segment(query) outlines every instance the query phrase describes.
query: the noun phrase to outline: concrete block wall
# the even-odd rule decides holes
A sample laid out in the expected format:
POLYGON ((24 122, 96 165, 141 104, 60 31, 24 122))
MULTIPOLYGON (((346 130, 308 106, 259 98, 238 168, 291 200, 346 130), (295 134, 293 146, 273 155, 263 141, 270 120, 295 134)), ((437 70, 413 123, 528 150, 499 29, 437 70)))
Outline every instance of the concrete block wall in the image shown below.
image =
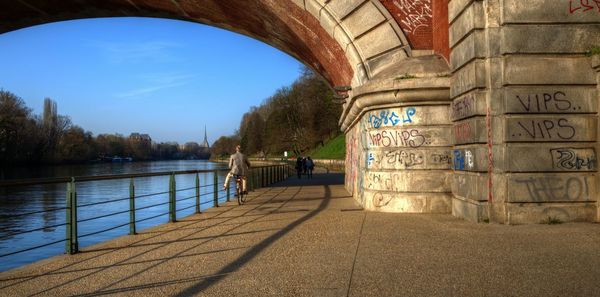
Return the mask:
POLYGON ((593 58, 584 54, 593 47, 600 45, 600 6, 588 10, 588 1, 522 0, 451 0, 449 4, 451 81, 451 117, 454 126, 453 175, 453 215, 473 221, 489 220, 506 224, 537 223, 552 217, 563 221, 593 221, 599 219, 598 208, 597 142, 598 136, 598 76, 593 67, 593 58))
POLYGON ((347 155, 346 164, 348 168, 346 179, 346 187, 365 209, 374 211, 416 213, 451 213, 451 183, 452 173, 450 169, 451 163, 452 127, 450 123, 450 112, 447 104, 425 104, 414 102, 381 109, 373 109, 364 113, 347 135, 347 155))

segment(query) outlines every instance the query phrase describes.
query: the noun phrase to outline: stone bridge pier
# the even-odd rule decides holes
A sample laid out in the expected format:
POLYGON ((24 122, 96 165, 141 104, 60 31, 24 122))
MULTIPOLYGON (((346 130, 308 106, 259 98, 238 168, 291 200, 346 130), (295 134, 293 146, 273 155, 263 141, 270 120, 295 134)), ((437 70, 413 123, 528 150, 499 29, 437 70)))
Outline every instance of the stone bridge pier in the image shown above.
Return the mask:
POLYGON ((488 221, 507 224, 538 223, 547 219, 566 221, 600 221, 597 166, 600 57, 586 53, 600 51, 600 0, 258 0, 236 1, 210 0, 64 0, 60 1, 20 0, 0 2, 0 33, 48 22, 93 17, 137 16, 170 18, 212 25, 253 37, 288 53, 312 68, 330 83, 344 109, 339 124, 346 137, 346 188, 364 208, 373 211, 420 213, 446 213, 475 222, 488 221))
MULTIPOLYGON (((447 2, 447 15, 433 15, 432 26, 448 24, 449 64, 434 58, 444 54, 433 47, 438 56, 420 56, 416 53, 392 66, 384 73, 353 89, 341 123, 346 135, 347 148, 346 167, 346 187, 365 208, 375 211, 431 213, 446 213, 475 222, 493 222, 509 224, 537 223, 557 219, 561 221, 600 221, 597 167, 599 57, 585 53, 600 45, 600 6, 586 1, 452 0, 447 2)), ((408 41, 415 37, 405 30, 408 41)), ((434 44, 441 37, 433 34, 434 44)))

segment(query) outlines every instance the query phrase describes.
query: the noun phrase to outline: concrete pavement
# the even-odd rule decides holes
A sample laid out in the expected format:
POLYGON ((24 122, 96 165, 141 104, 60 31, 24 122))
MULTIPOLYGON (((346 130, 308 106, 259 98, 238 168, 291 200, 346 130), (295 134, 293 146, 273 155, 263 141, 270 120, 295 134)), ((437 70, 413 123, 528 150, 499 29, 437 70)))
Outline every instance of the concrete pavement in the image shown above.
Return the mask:
POLYGON ((106 295, 129 296, 432 296, 598 296, 600 291, 600 225, 587 223, 578 224, 509 226, 489 224, 473 224, 448 215, 392 214, 361 211, 342 186, 343 175, 316 175, 312 181, 292 178, 268 188, 261 189, 251 194, 246 205, 230 204, 151 229, 134 236, 126 236, 84 249, 82 254, 59 256, 0 274, 0 296, 95 296, 106 295))

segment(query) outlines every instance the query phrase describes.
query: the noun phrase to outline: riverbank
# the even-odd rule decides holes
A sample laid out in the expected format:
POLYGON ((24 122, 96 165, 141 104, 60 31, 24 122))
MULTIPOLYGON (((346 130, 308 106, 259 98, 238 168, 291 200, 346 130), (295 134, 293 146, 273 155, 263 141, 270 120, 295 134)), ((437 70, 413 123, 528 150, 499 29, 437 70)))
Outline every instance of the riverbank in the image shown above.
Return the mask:
POLYGON ((424 214, 417 215, 363 211, 339 183, 344 180, 341 174, 334 184, 330 181, 318 183, 320 175, 311 180, 293 178, 249 194, 247 204, 240 206, 232 203, 153 228, 134 236, 126 236, 84 249, 84 253, 60 256, 0 274, 0 296, 95 296, 117 294, 132 296, 379 296, 596 296, 598 291, 600 259, 597 248, 600 237, 600 225, 585 223, 509 226, 493 224, 475 224, 446 215, 424 214))

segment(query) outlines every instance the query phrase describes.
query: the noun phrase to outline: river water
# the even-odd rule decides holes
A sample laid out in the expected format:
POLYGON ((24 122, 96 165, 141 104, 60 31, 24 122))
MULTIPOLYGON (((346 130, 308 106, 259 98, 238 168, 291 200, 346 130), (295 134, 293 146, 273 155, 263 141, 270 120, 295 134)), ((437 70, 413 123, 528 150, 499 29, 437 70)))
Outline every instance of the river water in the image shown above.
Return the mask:
MULTIPOLYGON (((0 271, 4 271, 46 258, 65 253, 65 241, 28 251, 7 256, 3 255, 65 239, 65 211, 53 209, 66 207, 66 184, 57 184, 0 188, 0 271)), ((129 190, 130 180, 126 179, 76 182, 78 202, 78 234, 80 248, 128 234, 130 228, 126 225, 109 231, 96 234, 93 233, 130 222, 127 213, 86 221, 88 219, 123 211, 129 209, 129 190), (85 206, 87 204, 119 199, 123 200, 104 204, 85 206)), ((164 161, 121 163, 104 163, 87 165, 57 166, 30 168, 15 168, 0 172, 1 179, 81 176, 195 170, 223 169, 225 164, 202 160, 179 160, 177 161, 164 161)), ((163 203, 164 204, 136 211, 136 220, 158 216, 136 224, 137 231, 168 222, 168 215, 159 215, 169 211, 168 202, 169 176, 138 178, 134 180, 136 197, 157 193, 163 194, 136 198, 136 209, 163 203)), ((177 218, 193 214, 195 210, 195 174, 176 175, 177 200, 177 218)), ((210 174, 200 174, 201 196, 202 209, 212 206, 214 175, 210 174)), ((226 193, 220 192, 221 202, 225 201, 226 193)), ((224 172, 219 174, 219 184, 223 182, 224 172)))

